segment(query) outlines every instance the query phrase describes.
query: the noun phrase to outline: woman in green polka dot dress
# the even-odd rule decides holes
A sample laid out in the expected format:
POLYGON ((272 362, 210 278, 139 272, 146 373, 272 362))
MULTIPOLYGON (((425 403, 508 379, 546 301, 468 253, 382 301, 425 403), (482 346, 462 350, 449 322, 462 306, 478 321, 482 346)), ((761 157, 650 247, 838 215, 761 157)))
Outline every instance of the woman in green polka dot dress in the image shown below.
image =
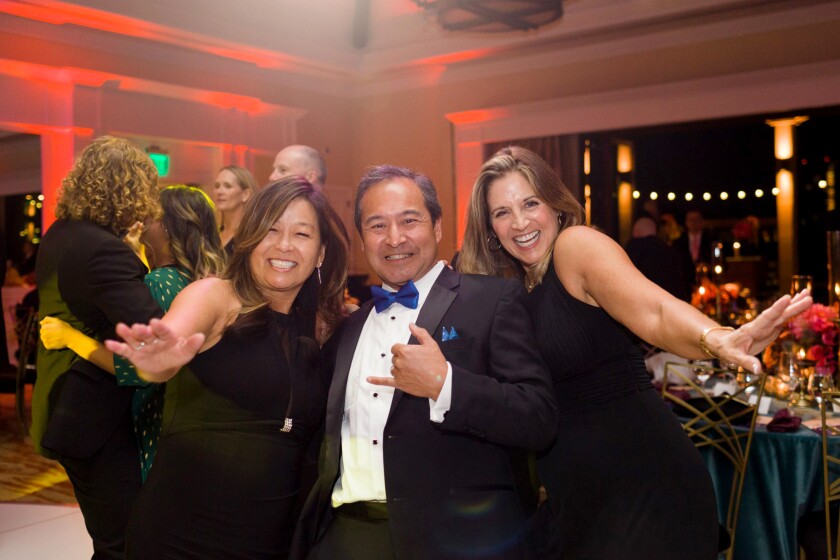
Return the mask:
MULTIPOLYGON (((145 282, 152 295, 164 311, 168 310, 176 295, 191 281, 220 274, 224 266, 225 256, 216 225, 213 203, 201 189, 184 186, 174 186, 163 189, 160 194, 160 201, 163 212, 161 220, 147 224, 141 236, 142 246, 151 271, 145 276, 145 282)), ((148 383, 139 378, 133 366, 125 359, 114 355, 100 344, 59 319, 47 317, 41 321, 41 337, 48 350, 67 347, 106 370, 116 373, 118 384, 137 387, 132 404, 134 427, 139 447, 141 472, 144 482, 153 462, 161 429, 165 384, 148 383)))

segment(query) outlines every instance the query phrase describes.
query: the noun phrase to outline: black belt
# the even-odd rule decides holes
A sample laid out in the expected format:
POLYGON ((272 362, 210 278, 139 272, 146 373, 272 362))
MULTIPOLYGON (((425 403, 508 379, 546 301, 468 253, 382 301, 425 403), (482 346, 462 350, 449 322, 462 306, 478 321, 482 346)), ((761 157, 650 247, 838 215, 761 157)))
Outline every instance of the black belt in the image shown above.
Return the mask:
POLYGON ((377 520, 388 520, 388 513, 387 504, 384 502, 352 502, 341 505, 333 510, 336 514, 356 519, 372 521, 377 520))

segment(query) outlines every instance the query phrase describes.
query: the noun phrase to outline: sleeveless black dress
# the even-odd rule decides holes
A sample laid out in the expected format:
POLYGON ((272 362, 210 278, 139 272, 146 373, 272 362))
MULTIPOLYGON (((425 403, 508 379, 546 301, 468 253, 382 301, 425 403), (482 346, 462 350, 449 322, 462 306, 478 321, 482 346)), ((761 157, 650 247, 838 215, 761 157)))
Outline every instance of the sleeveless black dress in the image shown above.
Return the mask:
POLYGON ((558 436, 553 446, 538 457, 537 470, 548 495, 534 519, 533 537, 541 558, 609 560, 614 559, 710 560, 716 557, 719 524, 712 481, 702 458, 650 382, 641 353, 629 332, 600 308, 583 303, 568 294, 551 265, 543 280, 528 297, 540 350, 551 372, 560 415, 558 436))
POLYGON ((167 384, 163 426, 156 459, 134 507, 128 531, 126 557, 132 559, 286 559, 295 521, 295 509, 301 484, 301 467, 306 449, 325 414, 326 386, 311 357, 301 349, 292 317, 271 311, 268 327, 246 335, 225 333, 218 343, 198 355, 167 384), (283 431, 286 417, 293 419, 291 431, 283 431))

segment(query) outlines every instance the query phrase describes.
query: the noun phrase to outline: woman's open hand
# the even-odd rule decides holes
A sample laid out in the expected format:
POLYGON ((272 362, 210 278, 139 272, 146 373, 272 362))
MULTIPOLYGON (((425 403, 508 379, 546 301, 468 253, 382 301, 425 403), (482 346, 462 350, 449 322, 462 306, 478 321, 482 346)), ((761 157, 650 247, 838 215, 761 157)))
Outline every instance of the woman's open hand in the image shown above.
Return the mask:
POLYGON ((152 319, 149 324, 135 324, 131 326, 121 323, 117 324, 116 332, 124 341, 106 340, 104 345, 111 351, 131 361, 137 369, 140 376, 151 381, 165 381, 171 377, 197 354, 205 340, 204 333, 196 333, 186 337, 178 335, 159 319, 152 319))
POLYGON ((813 304, 809 290, 804 290, 793 296, 783 296, 751 322, 744 325, 734 331, 728 332, 721 330, 711 331, 706 339, 709 346, 722 363, 734 366, 739 366, 756 373, 761 372, 761 362, 754 356, 762 351, 777 338, 789 320, 808 309, 813 304))

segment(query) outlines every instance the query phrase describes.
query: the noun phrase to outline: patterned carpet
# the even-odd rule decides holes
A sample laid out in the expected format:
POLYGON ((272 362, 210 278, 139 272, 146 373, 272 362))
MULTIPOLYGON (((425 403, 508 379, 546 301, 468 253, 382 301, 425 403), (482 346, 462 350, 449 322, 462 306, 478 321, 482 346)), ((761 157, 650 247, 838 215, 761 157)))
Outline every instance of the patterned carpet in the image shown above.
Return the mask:
MULTIPOLYGON (((9 502, 43 504, 76 504, 72 488, 63 469, 57 462, 46 459, 36 454, 28 437, 22 439, 14 412, 14 394, 0 392, 0 502, 9 502)), ((29 404, 31 400, 31 385, 26 385, 26 406, 27 422, 29 417, 29 404)))

